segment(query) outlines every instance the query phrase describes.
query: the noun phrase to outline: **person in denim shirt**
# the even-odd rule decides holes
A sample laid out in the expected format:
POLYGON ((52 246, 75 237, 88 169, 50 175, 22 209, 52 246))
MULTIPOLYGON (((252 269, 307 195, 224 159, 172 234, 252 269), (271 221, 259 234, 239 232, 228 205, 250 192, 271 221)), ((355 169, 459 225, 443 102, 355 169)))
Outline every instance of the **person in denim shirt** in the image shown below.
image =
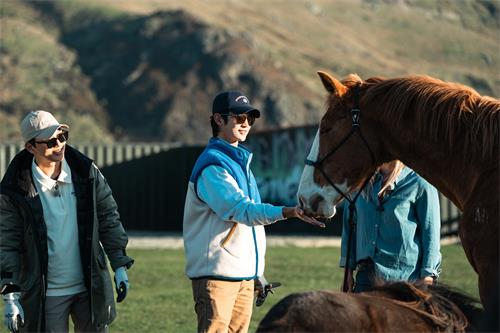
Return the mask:
MULTIPOLYGON (((400 161, 392 161, 382 165, 365 190, 358 198, 356 202, 357 222, 351 242, 351 249, 348 267, 348 290, 359 292, 370 290, 377 280, 392 281, 396 280, 419 281, 430 284, 439 276, 441 263, 440 242, 440 213, 438 192, 433 186, 400 161), (355 283, 353 273, 356 269, 355 283)), ((345 204, 342 238, 341 258, 340 265, 345 268, 346 263, 347 243, 349 227, 348 220, 349 208, 345 204)))

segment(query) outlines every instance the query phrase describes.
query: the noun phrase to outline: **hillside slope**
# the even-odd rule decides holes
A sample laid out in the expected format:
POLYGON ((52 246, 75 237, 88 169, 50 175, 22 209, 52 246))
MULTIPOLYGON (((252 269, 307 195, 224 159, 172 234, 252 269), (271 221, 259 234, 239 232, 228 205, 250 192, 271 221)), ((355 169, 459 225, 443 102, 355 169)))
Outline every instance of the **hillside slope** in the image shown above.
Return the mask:
MULTIPOLYGON (((320 68, 341 77, 354 71, 363 77, 425 74, 470 85, 483 94, 500 97, 499 60, 499 4, 495 1, 354 0, 350 1, 166 1, 150 0, 117 2, 77 1, 35 2, 7 0, 1 4, 2 74, 1 83, 0 120, 11 128, 25 109, 44 107, 70 117, 80 127, 93 129, 76 134, 77 139, 90 140, 97 137, 110 138, 109 132, 119 140, 204 142, 210 134, 208 122, 211 99, 219 90, 235 88, 245 91, 253 103, 265 111, 263 119, 257 123, 257 129, 293 126, 316 123, 323 112, 323 91, 315 72, 320 68), (24 57, 39 60, 28 62, 17 61, 24 57), (77 115, 84 115, 84 123, 76 122, 77 115)), ((17 134, 10 130, 8 135, 0 134, 0 140, 15 139, 17 134)))
POLYGON ((9 141, 19 138, 18 127, 19 120, 25 112, 34 109, 42 109, 51 110, 65 118, 70 123, 75 124, 72 128, 72 133, 86 141, 93 141, 97 137, 104 142, 110 142, 113 138, 107 132, 108 117, 103 108, 98 102, 90 86, 90 79, 82 74, 74 51, 60 43, 57 32, 44 24, 39 14, 28 6, 15 2, 2 2, 0 28, 1 33, 0 82, 0 142, 9 141))

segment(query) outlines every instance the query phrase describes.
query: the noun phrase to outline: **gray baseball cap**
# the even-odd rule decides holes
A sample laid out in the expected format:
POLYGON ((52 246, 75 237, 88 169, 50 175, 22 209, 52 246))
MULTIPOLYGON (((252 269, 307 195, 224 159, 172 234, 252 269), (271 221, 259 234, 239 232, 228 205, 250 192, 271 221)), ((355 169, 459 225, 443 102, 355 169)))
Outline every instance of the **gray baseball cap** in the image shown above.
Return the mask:
POLYGON ((57 130, 69 131, 69 126, 65 124, 60 124, 52 114, 46 111, 40 110, 37 111, 30 111, 22 120, 20 126, 22 136, 25 142, 27 142, 34 138, 43 140, 51 138, 57 130))

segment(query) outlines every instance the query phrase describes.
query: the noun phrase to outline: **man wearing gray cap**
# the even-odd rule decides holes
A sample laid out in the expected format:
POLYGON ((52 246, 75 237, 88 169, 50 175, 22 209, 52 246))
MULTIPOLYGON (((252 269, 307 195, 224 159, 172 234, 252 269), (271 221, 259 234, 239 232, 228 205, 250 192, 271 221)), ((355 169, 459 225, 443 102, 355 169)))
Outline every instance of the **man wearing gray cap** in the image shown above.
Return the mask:
POLYGON ((20 127, 26 148, 15 156, 0 184, 0 289, 4 302, 5 323, 11 332, 68 332, 70 314, 77 332, 106 332, 108 326, 116 317, 113 288, 107 266, 106 254, 114 271, 118 303, 125 298, 129 285, 126 271, 133 263, 133 259, 126 255, 127 236, 121 224, 116 204, 106 180, 91 160, 67 144, 69 125, 60 124, 51 113, 44 111, 31 111, 22 119, 20 127))
POLYGON ((264 226, 289 218, 294 217, 317 226, 325 226, 313 218, 308 217, 297 207, 285 207, 262 203, 255 179, 250 169, 252 154, 249 150, 239 143, 245 140, 256 118, 260 118, 260 111, 253 107, 246 96, 238 91, 227 91, 217 95, 213 102, 211 121, 213 135, 204 151, 197 160, 189 181, 185 205, 183 227, 184 246, 186 257, 186 274, 192 281, 193 294, 198 322, 198 332, 247 332, 250 324, 254 294, 254 287, 257 292, 257 305, 261 305, 269 287, 263 278, 266 247, 264 226))

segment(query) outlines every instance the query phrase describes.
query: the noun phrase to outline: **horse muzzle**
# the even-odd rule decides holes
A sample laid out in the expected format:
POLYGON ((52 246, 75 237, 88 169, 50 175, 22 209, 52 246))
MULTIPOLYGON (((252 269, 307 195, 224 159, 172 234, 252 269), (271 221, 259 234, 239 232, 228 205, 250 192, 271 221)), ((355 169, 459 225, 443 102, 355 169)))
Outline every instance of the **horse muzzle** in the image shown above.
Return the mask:
POLYGON ((325 200, 324 197, 319 194, 314 194, 309 198, 304 197, 306 196, 299 195, 298 199, 300 208, 302 209, 307 216, 318 218, 331 218, 335 215, 336 211, 336 207, 332 204, 325 200))

